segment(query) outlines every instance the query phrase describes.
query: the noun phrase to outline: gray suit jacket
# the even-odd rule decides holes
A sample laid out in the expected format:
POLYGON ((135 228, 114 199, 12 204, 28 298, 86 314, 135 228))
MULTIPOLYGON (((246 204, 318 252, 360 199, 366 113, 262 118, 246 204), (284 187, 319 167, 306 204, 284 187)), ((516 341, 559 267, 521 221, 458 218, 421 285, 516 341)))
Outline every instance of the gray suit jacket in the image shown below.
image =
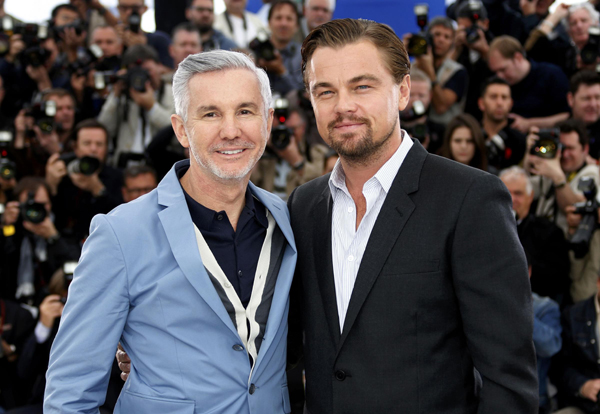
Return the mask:
POLYGON ((537 384, 533 341, 531 296, 524 253, 518 239, 509 193, 497 177, 428 153, 416 141, 396 176, 373 229, 360 266, 342 332, 339 327, 332 265, 331 232, 332 201, 327 175, 301 186, 290 197, 289 205, 298 253, 297 270, 292 290, 291 339, 298 338, 302 331, 295 325, 303 320, 307 407, 311 414, 360 413, 503 413, 537 413, 537 384), (477 396, 475 391, 473 367, 481 373, 484 385, 477 396))

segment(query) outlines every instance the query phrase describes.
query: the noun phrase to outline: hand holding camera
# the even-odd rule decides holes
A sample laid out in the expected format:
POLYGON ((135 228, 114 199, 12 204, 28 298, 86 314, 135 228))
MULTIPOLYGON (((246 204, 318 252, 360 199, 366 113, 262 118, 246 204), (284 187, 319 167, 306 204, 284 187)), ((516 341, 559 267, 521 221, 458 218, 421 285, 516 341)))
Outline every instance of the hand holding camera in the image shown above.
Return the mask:
POLYGON ((599 401, 597 397, 600 390, 600 379, 592 379, 585 382, 582 386, 579 392, 581 396, 595 402, 599 401))
POLYGON ((61 316, 64 308, 64 306, 59 295, 48 295, 42 302, 39 307, 40 313, 40 321, 45 327, 50 328, 53 326, 55 319, 61 316))
POLYGON ((559 141, 560 132, 557 128, 543 129, 539 129, 536 127, 532 127, 531 132, 527 139, 529 154, 528 160, 530 172, 551 179, 555 186, 567 180, 560 164, 561 153, 560 140, 559 141))
POLYGON ((129 87, 129 93, 132 100, 139 106, 148 111, 152 108, 156 101, 155 99, 154 92, 155 92, 149 80, 146 80, 145 85, 145 91, 141 91, 133 85, 129 87))
POLYGON ((46 215, 43 221, 37 224, 27 220, 23 220, 23 227, 28 231, 47 240, 57 235, 59 233, 48 215, 46 215))

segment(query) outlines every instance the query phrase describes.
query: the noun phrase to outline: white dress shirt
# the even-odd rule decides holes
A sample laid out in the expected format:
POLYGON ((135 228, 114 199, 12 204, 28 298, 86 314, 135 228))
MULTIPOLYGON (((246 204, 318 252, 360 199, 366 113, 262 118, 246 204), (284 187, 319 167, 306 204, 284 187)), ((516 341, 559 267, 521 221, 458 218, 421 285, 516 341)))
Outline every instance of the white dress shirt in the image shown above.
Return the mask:
POLYGON ((357 275, 368 240, 382 206, 393 182, 407 154, 414 144, 406 132, 402 130, 402 141, 399 147, 392 157, 381 167, 375 175, 364 184, 362 192, 366 200, 366 212, 356 230, 356 206, 346 186, 344 171, 340 162, 336 163, 329 180, 329 186, 332 196, 333 203, 332 224, 332 258, 337 305, 341 333, 357 275))

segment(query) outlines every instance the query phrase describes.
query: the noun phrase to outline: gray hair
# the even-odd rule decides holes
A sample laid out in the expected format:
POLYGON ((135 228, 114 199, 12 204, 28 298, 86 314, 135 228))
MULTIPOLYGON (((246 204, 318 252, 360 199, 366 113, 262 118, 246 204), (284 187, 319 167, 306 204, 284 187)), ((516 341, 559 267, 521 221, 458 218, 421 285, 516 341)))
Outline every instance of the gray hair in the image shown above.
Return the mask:
POLYGON ((531 195, 533 190, 532 184, 529 176, 526 171, 522 168, 517 166, 512 166, 505 169, 500 172, 499 177, 500 179, 504 178, 507 180, 513 180, 520 177, 524 177, 526 184, 526 191, 527 195, 531 195))
POLYGON ((194 75, 232 69, 246 69, 252 72, 256 75, 259 85, 264 107, 265 117, 268 115, 268 111, 272 104, 272 98, 269 80, 266 72, 255 65, 251 58, 242 53, 224 50, 215 50, 189 55, 179 64, 178 68, 173 77, 173 91, 175 110, 176 114, 182 117, 183 121, 187 123, 187 113, 190 99, 189 86, 189 82, 194 75))
POLYGON ((570 6, 568 12, 569 13, 567 17, 562 19, 562 24, 568 32, 569 28, 569 16, 577 10, 582 8, 587 10, 593 23, 592 22, 592 26, 598 26, 600 22, 600 13, 596 10, 592 4, 587 1, 581 3, 577 3, 570 6))
POLYGON ((432 84, 431 80, 427 74, 423 71, 413 66, 410 71, 410 77, 411 81, 419 81, 426 82, 431 89, 432 85, 432 84))

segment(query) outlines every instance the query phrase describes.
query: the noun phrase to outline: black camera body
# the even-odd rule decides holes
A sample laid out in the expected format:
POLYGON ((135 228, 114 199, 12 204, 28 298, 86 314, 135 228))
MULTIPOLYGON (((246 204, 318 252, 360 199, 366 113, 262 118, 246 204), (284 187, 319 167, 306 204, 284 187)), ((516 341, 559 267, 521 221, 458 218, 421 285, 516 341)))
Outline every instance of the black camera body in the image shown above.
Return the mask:
POLYGON ((412 34, 406 46, 408 54, 411 56, 421 56, 427 53, 429 44, 431 46, 431 41, 430 36, 426 33, 426 29, 428 22, 428 16, 429 6, 426 4, 418 4, 414 6, 414 13, 417 20, 417 24, 421 32, 412 34))
POLYGON ((481 18, 483 6, 481 2, 476 0, 472 1, 470 0, 467 4, 468 11, 469 13, 468 17, 472 23, 470 27, 465 29, 467 43, 472 44, 476 42, 480 38, 478 30, 481 27, 477 24, 481 18))
POLYGON ((537 134, 538 138, 530 150, 530 154, 543 158, 552 159, 556 157, 557 153, 561 146, 560 141, 560 130, 557 128, 550 128, 546 129, 540 129, 537 134))
POLYGON ((274 117, 279 121, 279 125, 273 128, 271 134, 271 143, 273 147, 279 150, 285 149, 290 143, 293 131, 285 125, 285 123, 289 116, 289 101, 284 98, 278 98, 274 100, 274 117))
POLYGON ((136 34, 140 32, 141 28, 141 15, 136 11, 132 11, 128 19, 128 28, 131 32, 136 33, 136 34))
POLYGON ((25 202, 20 205, 20 209, 21 215, 23 219, 30 222, 34 224, 38 224, 44 221, 47 215, 47 212, 44 204, 39 203, 34 200, 34 195, 33 191, 28 193, 28 198, 25 202))
POLYGON ((41 44, 41 42, 47 39, 49 35, 49 30, 48 26, 35 24, 36 23, 23 23, 15 21, 10 16, 6 16, 0 20, 0 56, 4 55, 9 51, 11 35, 12 36, 16 34, 21 35, 21 37, 26 46, 26 49, 32 48, 41 44))
POLYGON ((121 79, 125 81, 127 89, 132 88, 136 91, 142 93, 146 91, 146 82, 150 80, 150 76, 147 70, 146 70, 139 65, 129 68, 126 73, 121 79))
POLYGON ((9 180, 15 177, 16 175, 16 164, 12 161, 6 158, 0 158, 0 178, 4 179, 5 180, 9 180))
POLYGON ((570 241, 570 249, 573 251, 576 258, 583 258, 589 250, 589 244, 593 234, 597 227, 597 223, 598 219, 597 212, 600 206, 596 200, 597 188, 595 183, 592 177, 584 177, 579 181, 578 188, 584 194, 586 201, 575 204, 575 213, 582 215, 581 221, 576 231, 570 241))
POLYGON ((79 19, 77 19, 72 22, 68 24, 60 26, 53 26, 53 32, 54 38, 57 42, 61 41, 66 29, 74 29, 77 36, 81 36, 86 29, 84 23, 79 19))
POLYGON ((412 137, 418 139, 421 144, 425 142, 427 137, 429 136, 429 129, 426 123, 419 123, 421 124, 416 124, 410 127, 404 127, 407 133, 412 137))
POLYGON ((275 48, 266 32, 262 31, 258 33, 256 38, 252 40, 249 44, 249 48, 253 51, 257 58, 262 59, 266 61, 271 61, 276 59, 275 48))
POLYGON ((88 176, 93 174, 100 169, 101 161, 97 158, 89 156, 84 156, 79 158, 73 153, 61 154, 60 158, 65 164, 67 168, 68 173, 73 173, 82 174, 88 176))
POLYGON ((56 112, 56 103, 51 100, 46 101, 37 101, 25 106, 25 115, 33 118, 36 124, 42 132, 48 134, 52 132, 56 127, 54 119, 56 112))
POLYGON ((584 65, 591 65, 596 63, 598 58, 600 55, 600 28, 595 26, 591 26, 588 30, 589 36, 587 42, 581 50, 580 53, 581 60, 584 65))
POLYGON ((78 49, 77 54, 77 59, 73 62, 72 62, 67 66, 67 70, 72 74, 76 74, 80 76, 86 75, 93 69, 95 69, 97 63, 103 56, 102 49, 96 45, 92 45, 88 48, 78 49))

